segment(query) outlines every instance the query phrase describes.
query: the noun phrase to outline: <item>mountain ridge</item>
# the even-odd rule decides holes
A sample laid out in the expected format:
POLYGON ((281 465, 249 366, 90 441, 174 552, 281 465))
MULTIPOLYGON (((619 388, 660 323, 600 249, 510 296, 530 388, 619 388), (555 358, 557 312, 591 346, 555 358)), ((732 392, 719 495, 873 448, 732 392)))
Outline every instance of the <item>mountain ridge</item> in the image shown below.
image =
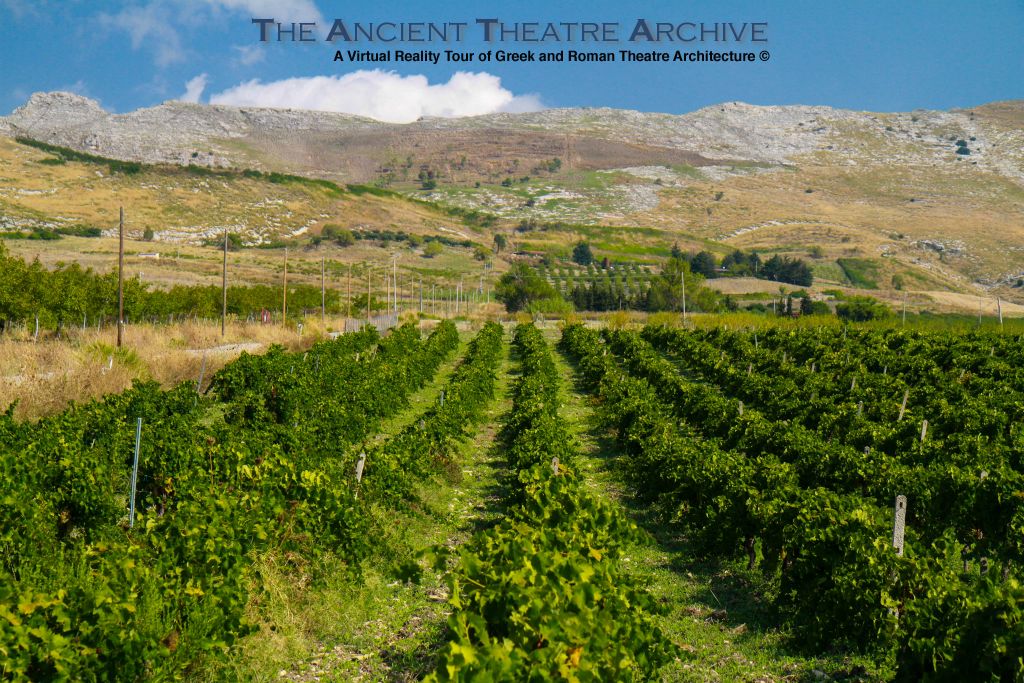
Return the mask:
MULTIPOLYGON (((545 223, 653 228, 662 247, 678 240, 707 240, 721 250, 740 248, 797 256, 814 254, 817 278, 842 282, 841 269, 867 261, 878 287, 894 287, 899 279, 969 291, 997 292, 1024 302, 1024 111, 1024 100, 995 102, 968 109, 879 113, 805 105, 762 106, 730 101, 685 114, 648 113, 602 107, 559 109, 391 124, 345 114, 171 102, 123 114, 110 114, 95 101, 68 93, 38 93, 0 122, 0 136, 28 138, 122 161, 275 171, 348 183, 373 184, 447 208, 494 215, 496 231, 528 226, 522 240, 536 248, 563 248, 545 223)), ((80 190, 51 185, 37 156, 26 156, 10 148, 25 164, 20 185, 0 188, 0 206, 15 225, 48 224, 54 216, 68 216, 57 198, 80 190)), ((327 221, 348 225, 347 208, 325 206, 318 212, 282 211, 264 226, 255 225, 246 206, 263 212, 263 197, 246 195, 228 213, 257 241, 302 230, 315 235, 327 221)), ((180 240, 203 234, 201 214, 186 218, 166 199, 156 199, 153 230, 180 240)), ((201 183, 168 178, 163 192, 207 192, 201 183)), ((402 228, 365 211, 357 224, 386 229, 402 228)), ((88 208, 76 220, 88 222, 98 209, 88 208)), ((79 173, 74 187, 95 186, 79 173)))
MULTIPOLYGON (((325 137, 369 135, 378 138, 429 135, 432 130, 468 134, 494 128, 524 134, 562 135, 689 154, 698 165, 721 159, 774 164, 788 164, 801 155, 829 149, 830 132, 840 125, 892 119, 912 129, 920 122, 972 131, 975 110, 1011 101, 964 110, 879 113, 812 105, 754 105, 741 102, 721 103, 683 114, 644 112, 603 107, 550 109, 525 113, 501 113, 459 118, 425 118, 408 124, 396 124, 348 114, 297 109, 259 108, 187 103, 175 100, 121 114, 108 113, 94 100, 67 92, 34 93, 25 104, 0 121, 0 132, 9 136, 22 135, 46 142, 124 160, 157 163, 194 164, 215 167, 254 165, 265 170, 320 172, 350 181, 373 180, 364 163, 340 172, 324 164, 304 163, 285 154, 269 154, 263 137, 276 136, 283 146, 301 134, 320 140, 325 137), (246 153, 246 146, 255 147, 258 154, 246 153)), ((585 165, 602 166, 601 161, 585 160, 585 165)), ((1024 180, 1019 169, 1013 174, 1024 180)))

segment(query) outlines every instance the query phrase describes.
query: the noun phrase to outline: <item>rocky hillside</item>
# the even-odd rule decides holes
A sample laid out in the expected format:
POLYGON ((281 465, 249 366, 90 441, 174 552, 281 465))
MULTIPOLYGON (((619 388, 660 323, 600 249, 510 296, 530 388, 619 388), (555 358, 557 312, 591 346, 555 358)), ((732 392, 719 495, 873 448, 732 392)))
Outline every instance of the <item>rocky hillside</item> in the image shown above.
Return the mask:
POLYGON ((785 164, 817 151, 868 162, 935 163, 948 159, 958 139, 970 140, 971 162, 1021 182, 1024 178, 1024 107, 1020 102, 952 112, 922 111, 894 114, 878 114, 809 106, 755 106, 737 102, 711 106, 682 116, 610 109, 555 109, 523 114, 501 114, 455 119, 424 119, 411 124, 389 124, 345 114, 296 110, 242 108, 172 102, 124 114, 108 114, 93 100, 69 93, 35 93, 27 103, 0 121, 0 134, 22 136, 124 160, 216 166, 250 166, 337 176, 352 183, 371 180, 390 164, 414 156, 417 163, 483 169, 516 158, 540 161, 556 156, 572 166, 590 169, 683 163, 706 167, 716 161, 785 164), (865 145, 864 136, 875 137, 885 145, 865 145))
MULTIPOLYGON (((411 124, 389 124, 358 117, 323 112, 225 107, 172 102, 124 114, 109 114, 94 101, 67 93, 39 93, 0 122, 0 135, 34 139, 120 160, 288 172, 346 182, 373 183, 446 205, 489 212, 506 220, 505 227, 527 219, 662 229, 666 245, 677 239, 714 240, 723 251, 735 247, 814 257, 819 278, 841 282, 858 279, 848 264, 864 262, 879 290, 909 279, 920 287, 1024 298, 1024 156, 1024 101, 996 103, 965 110, 874 113, 810 106, 757 106, 730 102, 679 115, 605 109, 564 109, 452 119, 424 119, 411 124)), ((541 248, 549 236, 537 233, 530 241, 541 248)))

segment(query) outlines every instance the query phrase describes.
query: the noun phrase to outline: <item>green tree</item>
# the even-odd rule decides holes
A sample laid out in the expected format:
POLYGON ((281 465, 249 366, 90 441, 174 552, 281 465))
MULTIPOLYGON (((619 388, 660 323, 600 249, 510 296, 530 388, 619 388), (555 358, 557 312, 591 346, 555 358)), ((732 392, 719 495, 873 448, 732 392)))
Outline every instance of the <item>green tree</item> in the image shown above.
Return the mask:
POLYGON ((495 248, 495 252, 500 254, 501 251, 507 247, 507 238, 502 234, 499 233, 494 235, 493 242, 495 248))
POLYGON ((495 297, 503 303, 509 312, 515 312, 527 308, 530 304, 547 299, 562 299, 557 291, 531 267, 524 263, 517 263, 499 279, 495 289, 495 297))
POLYGON ((683 303, 682 282, 685 278, 687 310, 713 310, 717 307, 714 293, 703 287, 704 278, 700 275, 692 272, 684 259, 669 259, 665 264, 659 276, 653 279, 647 293, 647 309, 654 311, 681 311, 683 303))
POLYGON ((6 330, 10 323, 26 318, 31 307, 32 281, 27 265, 23 260, 8 256, 5 246, 0 241, 0 331, 6 330))
MULTIPOLYGON (((366 314, 367 306, 367 294, 363 293, 354 297, 352 301, 352 312, 355 314, 366 314)), ((383 310, 385 306, 384 302, 374 297, 370 297, 370 312, 383 310)))
POLYGON ((579 242, 574 246, 572 254, 572 260, 576 263, 585 266, 590 265, 594 260, 594 256, 591 248, 589 244, 585 242, 579 242))
POLYGON ((355 237, 351 231, 343 228, 339 225, 335 224, 325 224, 322 229, 321 236, 323 239, 334 240, 340 246, 344 247, 351 246, 355 241, 355 237))
POLYGON ((811 269, 803 260, 774 255, 760 268, 759 277, 800 286, 811 286, 814 278, 811 269))
POLYGON ((701 251, 694 256, 690 264, 690 268, 693 272, 701 275, 706 278, 713 278, 717 276, 717 263, 715 257, 712 253, 705 251, 701 251))
POLYGON ((828 304, 822 301, 813 301, 809 297, 802 300, 801 307, 801 315, 831 315, 832 312, 828 304))
POLYGON ((836 315, 845 320, 860 322, 871 320, 883 319, 891 316, 892 312, 887 306, 875 299, 864 296, 851 297, 836 306, 836 315))
POLYGON ((355 237, 351 230, 343 229, 344 230, 339 230, 335 238, 337 244, 342 247, 347 247, 352 246, 355 242, 355 237))
POLYGON ((731 275, 744 275, 749 274, 750 270, 748 264, 746 255, 740 250, 736 250, 723 258, 722 265, 731 275))
POLYGON ((438 240, 430 240, 424 248, 423 255, 428 258, 433 258, 443 253, 443 246, 438 240))
POLYGON ((552 315, 565 315, 573 312, 574 308, 571 302, 561 298, 549 297, 532 302, 525 308, 530 314, 552 315))

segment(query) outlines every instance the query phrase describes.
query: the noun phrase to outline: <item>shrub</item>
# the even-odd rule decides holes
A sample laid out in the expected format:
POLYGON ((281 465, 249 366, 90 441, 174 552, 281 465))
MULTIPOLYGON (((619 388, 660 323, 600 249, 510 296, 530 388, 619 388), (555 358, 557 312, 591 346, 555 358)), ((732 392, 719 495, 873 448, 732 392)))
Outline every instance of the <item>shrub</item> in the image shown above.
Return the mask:
POLYGON ((877 300, 870 297, 851 297, 846 301, 837 305, 836 314, 840 318, 854 322, 883 319, 891 316, 892 312, 887 306, 877 300))

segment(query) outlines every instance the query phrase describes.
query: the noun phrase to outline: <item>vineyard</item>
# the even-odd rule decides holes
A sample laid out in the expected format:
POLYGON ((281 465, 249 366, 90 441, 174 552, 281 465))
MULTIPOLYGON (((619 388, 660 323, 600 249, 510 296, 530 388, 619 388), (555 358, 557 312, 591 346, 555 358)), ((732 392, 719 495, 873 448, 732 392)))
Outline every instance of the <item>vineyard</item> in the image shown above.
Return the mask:
POLYGON ((316 343, 308 351, 243 354, 204 384, 188 381, 166 391, 151 381, 30 423, 0 412, 0 676, 5 680, 569 680, 1020 680, 1024 670, 1024 347, 1019 336, 989 332, 955 334, 855 327, 727 329, 596 329, 573 323, 558 331, 489 322, 462 334, 447 320, 426 333, 410 322, 383 335, 372 328, 316 343), (361 607, 355 625, 315 636, 316 649, 279 648, 255 671, 251 653, 284 637, 270 611, 268 557, 309 601, 286 610, 299 613, 339 592, 361 607))

